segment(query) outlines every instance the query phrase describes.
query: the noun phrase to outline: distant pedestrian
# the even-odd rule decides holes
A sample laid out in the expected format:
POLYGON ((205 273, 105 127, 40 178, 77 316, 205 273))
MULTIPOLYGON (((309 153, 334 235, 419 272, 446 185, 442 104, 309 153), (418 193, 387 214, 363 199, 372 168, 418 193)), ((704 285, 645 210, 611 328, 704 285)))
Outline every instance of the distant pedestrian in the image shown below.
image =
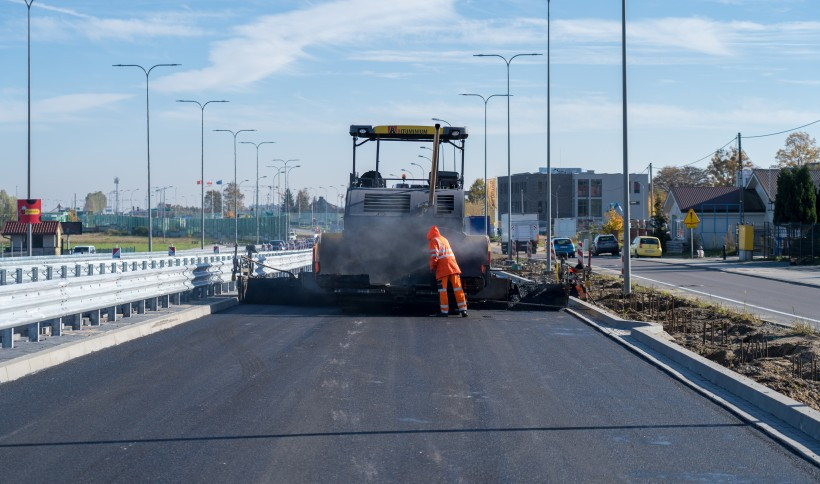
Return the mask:
POLYGON ((447 292, 448 286, 452 286, 458 309, 462 317, 467 317, 467 308, 466 297, 462 288, 460 276, 461 272, 449 242, 445 237, 443 237, 436 226, 432 226, 428 232, 427 237, 429 242, 430 268, 438 282, 438 287, 440 306, 440 311, 436 316, 447 317, 449 310, 449 302, 447 292))

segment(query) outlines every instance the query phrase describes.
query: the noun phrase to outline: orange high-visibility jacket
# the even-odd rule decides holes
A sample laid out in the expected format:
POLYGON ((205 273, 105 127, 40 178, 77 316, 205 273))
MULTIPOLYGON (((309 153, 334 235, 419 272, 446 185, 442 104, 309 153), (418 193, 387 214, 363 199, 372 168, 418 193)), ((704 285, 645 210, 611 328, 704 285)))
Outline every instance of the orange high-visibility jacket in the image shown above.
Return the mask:
POLYGON ((437 280, 440 280, 447 276, 455 274, 461 274, 461 271, 456 261, 456 259, 448 240, 442 236, 436 226, 432 226, 427 235, 429 243, 430 265, 430 271, 435 270, 437 280))

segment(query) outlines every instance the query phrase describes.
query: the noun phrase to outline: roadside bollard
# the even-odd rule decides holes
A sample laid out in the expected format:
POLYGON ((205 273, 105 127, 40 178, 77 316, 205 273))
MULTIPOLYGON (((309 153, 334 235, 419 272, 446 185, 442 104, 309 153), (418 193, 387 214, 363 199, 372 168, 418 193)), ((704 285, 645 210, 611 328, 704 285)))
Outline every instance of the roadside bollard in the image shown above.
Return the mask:
POLYGON ((722 255, 724 262, 726 259, 726 247, 727 246, 723 245, 722 250, 722 255))

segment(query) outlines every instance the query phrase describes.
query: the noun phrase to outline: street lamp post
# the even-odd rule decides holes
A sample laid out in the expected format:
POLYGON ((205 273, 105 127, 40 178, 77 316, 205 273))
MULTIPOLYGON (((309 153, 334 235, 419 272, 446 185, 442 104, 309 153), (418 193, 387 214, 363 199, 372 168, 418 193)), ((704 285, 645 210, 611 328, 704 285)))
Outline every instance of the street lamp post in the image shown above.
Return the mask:
POLYGON ((419 178, 423 179, 424 168, 419 164, 414 162, 409 163, 414 166, 419 167, 421 172, 421 177, 419 178))
POLYGON ((256 175, 257 179, 255 199, 256 209, 256 244, 259 245, 259 195, 258 197, 259 189, 258 182, 260 178, 259 175, 259 146, 266 144, 273 144, 276 142, 270 141, 266 141, 257 143, 251 142, 241 142, 241 144, 250 144, 256 147, 256 175))
POLYGON ((488 218, 488 195, 487 190, 488 190, 487 167, 487 102, 494 97, 504 97, 509 96, 504 94, 494 94, 487 97, 480 94, 472 93, 465 93, 459 95, 477 97, 481 98, 484 104, 484 208, 485 232, 488 232, 489 227, 488 218))
MULTIPOLYGON (((456 148, 454 144, 453 146, 453 167, 454 165, 453 171, 457 171, 456 166, 456 148)), ((442 122, 446 124, 451 127, 452 126, 448 121, 438 118, 432 118, 431 120, 438 122, 442 122)))
POLYGON ((623 271, 624 275, 623 288, 624 295, 631 295, 631 278, 630 255, 629 249, 630 241, 630 214, 629 171, 627 141, 628 141, 627 120, 627 81, 626 58, 626 0, 622 0, 622 94, 623 102, 622 106, 623 166, 624 200, 624 205, 623 209, 624 213, 623 234, 624 247, 623 258, 623 271))
MULTIPOLYGON (((282 159, 273 159, 272 162, 281 162, 285 171, 285 192, 283 197, 287 195, 288 191, 288 177, 289 171, 287 165, 288 163, 293 162, 299 161, 299 159, 290 159, 286 160, 282 159)), ((286 210, 285 212, 286 224, 286 231, 285 236, 282 240, 286 240, 289 233, 290 221, 290 216, 288 208, 286 205, 286 198, 283 202, 283 206, 286 210)), ((281 167, 270 166, 268 167, 273 168, 279 168, 281 167)))
MULTIPOLYGON (((277 238, 281 240, 281 228, 280 224, 281 212, 281 207, 276 201, 276 197, 272 195, 272 202, 274 205, 274 211, 276 218, 276 230, 277 238)), ((278 196, 280 189, 280 182, 281 180, 280 175, 286 171, 276 166, 277 171, 274 175, 274 179, 276 180, 272 186, 272 192, 273 190, 273 186, 276 186, 276 195, 278 196)))
POLYGON ((148 232, 148 251, 152 252, 153 227, 151 215, 151 178, 150 155, 150 120, 149 97, 149 77, 152 70, 158 67, 174 67, 182 64, 157 64, 146 70, 143 66, 135 64, 115 64, 114 67, 136 67, 140 69, 144 72, 146 81, 146 118, 147 162, 147 188, 148 232))
MULTIPOLYGON (((27 141, 27 199, 31 199, 31 55, 30 14, 32 5, 35 0, 24 0, 27 7, 27 62, 28 94, 27 141)), ((33 256, 33 245, 32 241, 33 235, 33 228, 31 223, 27 223, 27 256, 33 256)))
POLYGON ((508 247, 507 253, 509 260, 512 260, 512 236, 511 229, 512 225, 511 221, 512 217, 512 189, 511 166, 511 142, 510 119, 510 64, 515 58, 525 56, 540 56, 540 53, 522 53, 514 55, 508 59, 502 55, 496 54, 475 54, 474 57, 497 57, 503 60, 506 64, 507 80, 507 91, 506 95, 507 99, 507 143, 508 165, 508 225, 507 229, 508 247))
POLYGON ((205 191, 204 162, 204 111, 206 106, 211 103, 225 103, 230 102, 225 100, 213 100, 205 102, 204 104, 194 100, 177 100, 177 102, 184 103, 195 103, 200 107, 201 111, 201 193, 201 249, 204 249, 205 233, 205 221, 204 202, 205 196, 204 191, 205 191))
POLYGON ((223 129, 215 129, 214 132, 225 132, 229 133, 233 136, 234 154, 234 209, 235 231, 235 259, 238 254, 238 207, 237 198, 239 189, 239 185, 237 183, 237 167, 236 144, 237 135, 243 132, 253 132, 257 130, 253 129, 246 129, 234 131, 223 129))
MULTIPOLYGON (((301 166, 296 164, 295 166, 288 168, 285 174, 285 193, 288 194, 289 192, 289 175, 292 170, 301 166)), ((286 236, 289 243, 290 225, 290 216, 289 209, 286 213, 286 236)), ((288 160, 291 161, 297 161, 295 160, 288 160)))

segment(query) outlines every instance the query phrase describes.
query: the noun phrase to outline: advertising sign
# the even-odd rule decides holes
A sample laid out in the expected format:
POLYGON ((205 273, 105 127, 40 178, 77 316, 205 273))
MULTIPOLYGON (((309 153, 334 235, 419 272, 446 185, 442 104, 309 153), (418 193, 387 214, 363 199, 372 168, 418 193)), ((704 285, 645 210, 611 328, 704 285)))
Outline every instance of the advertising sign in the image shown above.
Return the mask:
POLYGON ((35 199, 27 200, 23 199, 21 200, 17 200, 17 204, 18 222, 29 224, 36 224, 40 223, 41 209, 41 199, 35 199))

